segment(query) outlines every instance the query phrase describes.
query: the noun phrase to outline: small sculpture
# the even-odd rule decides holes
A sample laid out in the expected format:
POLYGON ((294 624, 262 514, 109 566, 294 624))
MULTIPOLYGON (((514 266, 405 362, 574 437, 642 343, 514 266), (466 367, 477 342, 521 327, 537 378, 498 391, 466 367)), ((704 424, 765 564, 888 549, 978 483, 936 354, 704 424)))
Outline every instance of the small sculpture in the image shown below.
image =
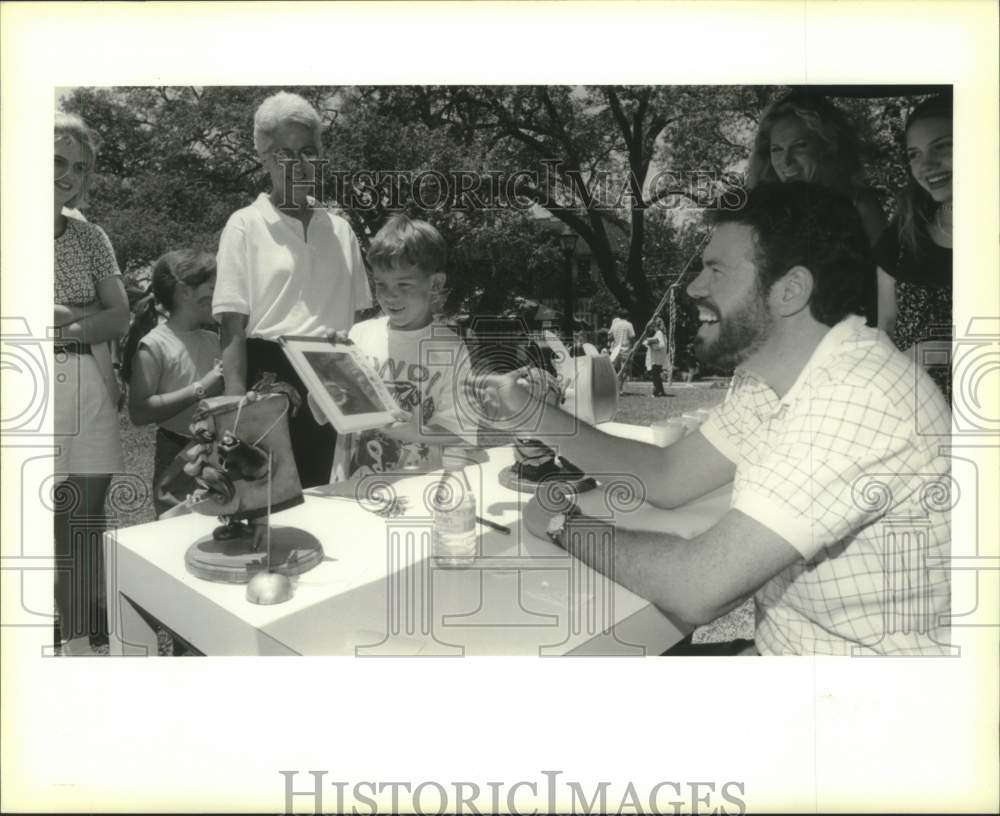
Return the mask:
POLYGON ((245 395, 208 398, 199 403, 191 429, 193 440, 179 456, 157 489, 178 499, 183 495, 182 508, 198 514, 218 516, 223 524, 192 545, 185 558, 190 573, 209 580, 245 583, 261 570, 293 575, 306 571, 322 560, 322 548, 316 539, 304 531, 288 527, 270 527, 269 514, 293 507, 304 501, 290 443, 287 416, 299 402, 294 390, 272 379, 263 381, 245 395), (268 556, 263 545, 269 532, 271 549, 268 556))

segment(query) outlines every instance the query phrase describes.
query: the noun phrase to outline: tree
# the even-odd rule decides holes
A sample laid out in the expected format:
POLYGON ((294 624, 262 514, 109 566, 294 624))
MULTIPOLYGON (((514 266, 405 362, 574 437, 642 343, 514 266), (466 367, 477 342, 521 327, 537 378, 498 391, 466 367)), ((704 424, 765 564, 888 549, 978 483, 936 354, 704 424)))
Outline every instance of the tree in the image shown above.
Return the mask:
MULTIPOLYGON (((89 216, 104 226, 112 240, 121 267, 126 273, 146 265, 167 250, 191 245, 214 251, 222 228, 231 213, 250 202, 266 185, 266 175, 252 146, 253 111, 274 90, 267 88, 122 87, 110 89, 76 88, 62 102, 65 111, 80 114, 102 141, 89 216)), ((297 89, 319 108, 328 128, 336 116, 328 103, 336 89, 326 88, 297 89)))
MULTIPOLYGON (((323 173, 325 199, 338 202, 364 246, 393 211, 406 210, 431 220, 443 233, 451 250, 452 284, 449 309, 498 313, 510 308, 517 295, 534 295, 555 285, 563 262, 550 234, 539 228, 539 215, 552 214, 584 239, 599 271, 598 298, 608 296, 627 310, 636 325, 644 325, 666 285, 675 280, 697 246, 699 216, 704 208, 739 202, 727 197, 737 188, 761 114, 779 88, 761 86, 357 86, 346 88, 315 86, 294 88, 320 110, 329 162, 323 173)), ((145 266, 166 249, 195 245, 213 250, 227 217, 268 185, 251 140, 254 109, 274 88, 158 88, 75 89, 63 102, 65 109, 80 113, 104 138, 91 216, 107 228, 125 271, 145 266)), ((868 179, 891 210, 891 192, 905 181, 906 167, 900 160, 901 113, 911 100, 900 96, 866 98, 855 96, 834 99, 852 114, 871 144, 868 179)))

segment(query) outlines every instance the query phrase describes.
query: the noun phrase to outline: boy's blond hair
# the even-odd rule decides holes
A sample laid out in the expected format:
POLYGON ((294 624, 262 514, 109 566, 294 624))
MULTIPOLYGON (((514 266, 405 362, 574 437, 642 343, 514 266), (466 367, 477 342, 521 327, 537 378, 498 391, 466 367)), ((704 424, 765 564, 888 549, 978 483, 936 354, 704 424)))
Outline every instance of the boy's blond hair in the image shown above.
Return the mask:
POLYGON ((368 260, 373 269, 398 269, 405 266, 415 267, 425 274, 444 273, 447 256, 446 243, 437 229, 428 222, 400 214, 394 216, 383 226, 372 240, 368 253, 368 260))

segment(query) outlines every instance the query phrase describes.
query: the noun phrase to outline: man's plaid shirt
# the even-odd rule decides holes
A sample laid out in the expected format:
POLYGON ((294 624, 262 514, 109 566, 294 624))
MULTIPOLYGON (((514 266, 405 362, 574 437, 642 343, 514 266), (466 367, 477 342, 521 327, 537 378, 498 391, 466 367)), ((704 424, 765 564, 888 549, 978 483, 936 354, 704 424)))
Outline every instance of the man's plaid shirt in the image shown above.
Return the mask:
POLYGON ((945 564, 950 551, 950 462, 939 450, 950 432, 951 420, 946 401, 925 372, 895 348, 887 336, 852 315, 829 330, 790 391, 782 398, 749 370, 738 370, 727 397, 700 428, 708 441, 737 465, 732 506, 766 526, 798 550, 802 559, 767 582, 756 594, 756 644, 760 654, 939 654, 947 651, 950 586, 945 564))

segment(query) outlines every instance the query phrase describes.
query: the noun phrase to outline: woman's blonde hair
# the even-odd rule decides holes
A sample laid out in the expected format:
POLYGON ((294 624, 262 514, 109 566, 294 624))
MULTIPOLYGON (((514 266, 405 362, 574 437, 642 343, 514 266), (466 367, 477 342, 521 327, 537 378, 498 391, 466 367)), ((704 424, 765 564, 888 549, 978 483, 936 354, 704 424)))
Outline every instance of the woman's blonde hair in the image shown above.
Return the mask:
POLYGON ((78 115, 55 111, 54 134, 55 139, 71 138, 85 152, 87 163, 87 170, 81 183, 80 191, 70 200, 65 203, 67 207, 77 208, 84 207, 88 203, 87 196, 100 144, 97 136, 78 115))
POLYGON ((295 123, 309 127, 313 134, 314 143, 317 148, 321 147, 322 122, 315 108, 304 98, 296 94, 282 91, 272 95, 263 101, 255 112, 253 137, 255 150, 260 154, 267 152, 273 143, 273 135, 282 124, 295 123))
POLYGON ((766 110, 758 126, 748 167, 748 188, 752 189, 761 183, 779 181, 771 163, 770 136, 772 128, 778 120, 788 116, 798 117, 826 145, 828 161, 823 168, 824 184, 844 192, 861 181, 862 163, 862 145, 853 125, 845 113, 821 95, 806 90, 793 90, 780 95, 766 110))

